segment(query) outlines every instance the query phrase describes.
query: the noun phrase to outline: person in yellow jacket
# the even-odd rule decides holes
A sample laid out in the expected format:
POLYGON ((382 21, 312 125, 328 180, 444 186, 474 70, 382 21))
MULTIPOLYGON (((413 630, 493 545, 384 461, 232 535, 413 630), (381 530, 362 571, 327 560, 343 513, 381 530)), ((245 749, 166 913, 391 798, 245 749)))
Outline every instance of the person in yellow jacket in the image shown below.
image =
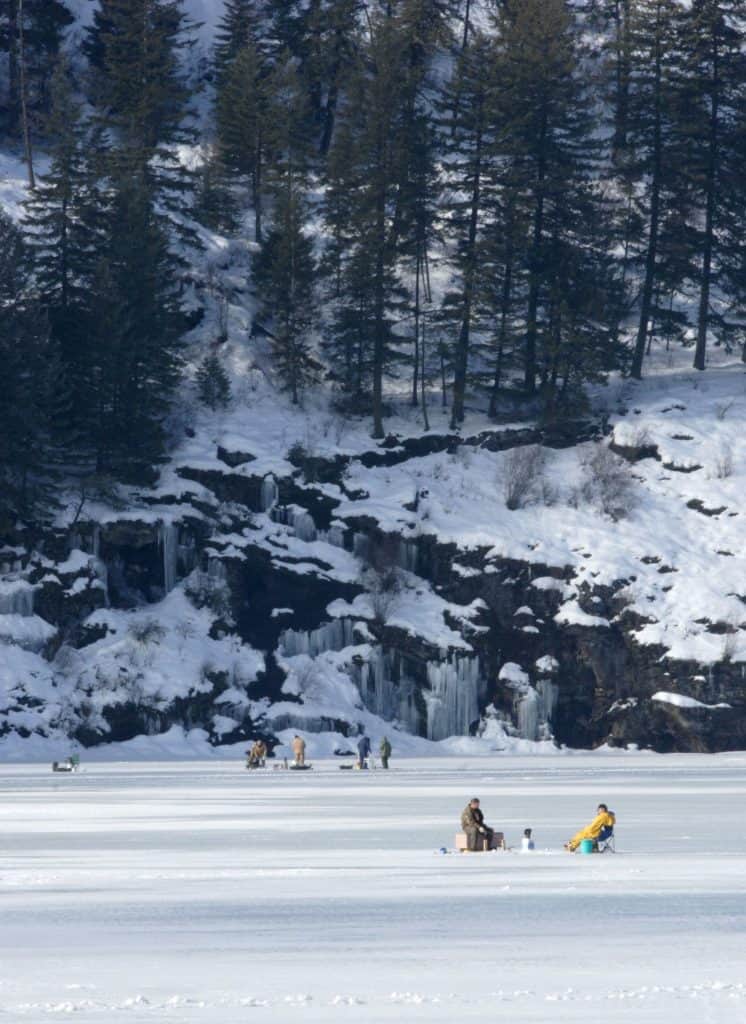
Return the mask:
POLYGON ((589 825, 582 829, 570 840, 565 845, 565 849, 571 852, 575 851, 583 839, 588 839, 597 840, 605 829, 613 828, 615 821, 615 817, 613 813, 609 812, 608 807, 604 804, 599 804, 597 811, 597 815, 589 825))

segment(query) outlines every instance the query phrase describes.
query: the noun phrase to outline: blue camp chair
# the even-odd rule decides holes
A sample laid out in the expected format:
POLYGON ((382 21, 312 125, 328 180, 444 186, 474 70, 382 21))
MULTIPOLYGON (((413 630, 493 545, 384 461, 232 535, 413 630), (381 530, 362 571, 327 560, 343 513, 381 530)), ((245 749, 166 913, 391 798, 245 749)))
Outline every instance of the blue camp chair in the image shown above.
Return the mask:
POLYGON ((614 826, 606 826, 600 832, 596 840, 596 849, 598 853, 615 853, 614 832, 614 826))

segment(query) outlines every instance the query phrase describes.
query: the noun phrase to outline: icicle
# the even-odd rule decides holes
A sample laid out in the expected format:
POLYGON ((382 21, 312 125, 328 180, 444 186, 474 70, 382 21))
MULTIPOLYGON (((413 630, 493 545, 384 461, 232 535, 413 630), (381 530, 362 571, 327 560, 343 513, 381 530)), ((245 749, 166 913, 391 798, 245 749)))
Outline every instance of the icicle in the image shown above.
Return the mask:
POLYGON ((401 568, 413 574, 417 572, 418 554, 418 547, 416 541, 407 540, 402 538, 399 543, 398 550, 398 563, 401 568))
POLYGON ((537 740, 539 735, 539 695, 533 687, 529 686, 527 690, 521 697, 518 704, 517 715, 518 720, 517 724, 521 738, 532 741, 537 740))
POLYGON ((357 557, 364 561, 367 561, 370 547, 368 535, 361 533, 355 533, 353 536, 353 554, 357 557))
POLYGON ((311 515, 307 512, 303 510, 297 511, 293 510, 292 524, 296 537, 301 540, 307 542, 314 542, 317 538, 317 533, 315 523, 311 515))
POLYGON ((262 512, 270 512, 277 503, 279 496, 279 489, 276 480, 272 474, 268 474, 262 480, 260 496, 260 508, 262 512))
POLYGON ((292 506, 284 507, 273 507, 270 511, 271 518, 276 522, 286 525, 292 528, 297 538, 306 542, 312 542, 316 540, 318 535, 315 523, 311 514, 297 506, 292 506))
POLYGON ((558 686, 549 679, 542 679, 537 682, 535 687, 529 684, 517 697, 517 728, 521 738, 532 741, 550 739, 552 735, 551 722, 558 698, 558 686))
POLYGON ((396 655, 385 651, 381 646, 375 646, 372 651, 369 660, 361 664, 352 664, 350 671, 351 676, 359 691, 364 704, 369 710, 383 719, 397 723, 401 728, 414 734, 420 731, 420 715, 417 702, 417 683, 400 672, 396 655))
POLYGON ((179 530, 177 524, 162 522, 160 530, 160 539, 163 561, 163 572, 164 590, 167 595, 176 585, 177 573, 179 530))
POLYGON ((482 686, 478 656, 452 655, 448 661, 429 662, 427 666, 427 677, 431 692, 425 695, 427 706, 427 734, 429 739, 438 740, 454 735, 469 735, 471 725, 479 718, 479 695, 482 686))
POLYGON ((309 632, 289 629, 284 631, 279 638, 279 646, 281 653, 288 657, 305 654, 315 657, 326 651, 339 651, 354 644, 354 620, 340 618, 324 624, 317 629, 309 632))
POLYGON ((0 614, 6 614, 30 617, 34 615, 34 587, 24 579, 0 584, 0 614))
POLYGON ((196 542, 194 536, 188 532, 178 545, 178 563, 182 569, 183 575, 187 575, 194 569, 197 560, 196 553, 196 542))
POLYGON ((318 539, 336 547, 344 549, 345 533, 343 528, 335 524, 333 524, 328 531, 318 531, 318 539))
POLYGON ((214 557, 210 557, 208 560, 208 577, 214 581, 223 583, 227 582, 227 572, 225 564, 220 558, 214 557))

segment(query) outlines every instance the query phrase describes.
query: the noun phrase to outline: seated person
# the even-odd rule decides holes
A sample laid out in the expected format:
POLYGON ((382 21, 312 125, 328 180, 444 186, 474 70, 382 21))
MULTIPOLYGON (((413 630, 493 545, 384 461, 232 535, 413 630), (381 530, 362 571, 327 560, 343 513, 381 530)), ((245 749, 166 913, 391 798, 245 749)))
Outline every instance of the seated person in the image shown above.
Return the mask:
POLYGON ((461 816, 461 827, 467 838, 467 850, 472 851, 481 850, 485 848, 489 850, 492 844, 494 830, 484 824, 484 816, 480 808, 480 802, 478 798, 473 798, 467 805, 461 816))
POLYGON ((251 749, 247 753, 247 767, 257 767, 262 765, 266 756, 266 746, 263 741, 258 740, 253 743, 251 749))
POLYGON ((575 851, 583 839, 590 839, 596 842, 600 839, 608 838, 615 823, 615 815, 610 812, 605 804, 599 804, 597 811, 597 815, 589 825, 582 829, 570 840, 564 844, 566 849, 571 852, 575 851))

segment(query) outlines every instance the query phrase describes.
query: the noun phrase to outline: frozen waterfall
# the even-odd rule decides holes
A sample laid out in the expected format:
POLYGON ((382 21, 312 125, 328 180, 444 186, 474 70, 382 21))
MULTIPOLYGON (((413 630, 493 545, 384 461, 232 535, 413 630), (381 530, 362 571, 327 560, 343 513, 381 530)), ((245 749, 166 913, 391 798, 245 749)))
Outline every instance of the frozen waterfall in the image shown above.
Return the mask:
POLYGON ((480 717, 479 698, 482 687, 482 682, 478 657, 454 654, 448 660, 427 662, 427 676, 430 692, 425 694, 427 705, 427 737, 432 740, 439 740, 455 735, 469 735, 471 727, 480 717))
POLYGON ((286 507, 274 507, 271 513, 273 521, 284 524, 292 528, 297 538, 306 542, 314 542, 317 538, 317 530, 313 517, 305 510, 298 506, 290 505, 286 507))
POLYGON ((517 707, 517 726, 521 738, 533 741, 552 738, 551 719, 557 703, 558 687, 551 680, 543 679, 537 682, 535 687, 530 685, 519 697, 517 707))
POLYGON ((262 512, 268 512, 272 510, 277 503, 279 498, 279 489, 276 480, 272 474, 268 474, 262 480, 260 496, 260 508, 262 512))
POLYGON ((372 649, 370 659, 361 664, 353 665, 351 674, 366 707, 375 714, 388 721, 396 722, 406 731, 415 734, 420 733, 421 719, 417 698, 418 690, 416 681, 410 678, 402 671, 401 660, 394 652, 386 652, 380 645, 372 649))
POLYGON ((0 581, 0 615, 17 615, 23 617, 31 617, 34 613, 34 587, 24 579, 5 582, 0 581))
POLYGON ((177 524, 162 521, 160 529, 160 543, 163 561, 163 572, 164 590, 166 594, 172 591, 177 582, 179 547, 179 528, 177 524))
POLYGON ((304 654, 314 657, 326 651, 340 651, 347 647, 355 644, 354 631, 354 619, 339 618, 324 624, 312 631, 298 631, 290 629, 284 631, 279 637, 279 648, 282 654, 288 657, 304 654))

